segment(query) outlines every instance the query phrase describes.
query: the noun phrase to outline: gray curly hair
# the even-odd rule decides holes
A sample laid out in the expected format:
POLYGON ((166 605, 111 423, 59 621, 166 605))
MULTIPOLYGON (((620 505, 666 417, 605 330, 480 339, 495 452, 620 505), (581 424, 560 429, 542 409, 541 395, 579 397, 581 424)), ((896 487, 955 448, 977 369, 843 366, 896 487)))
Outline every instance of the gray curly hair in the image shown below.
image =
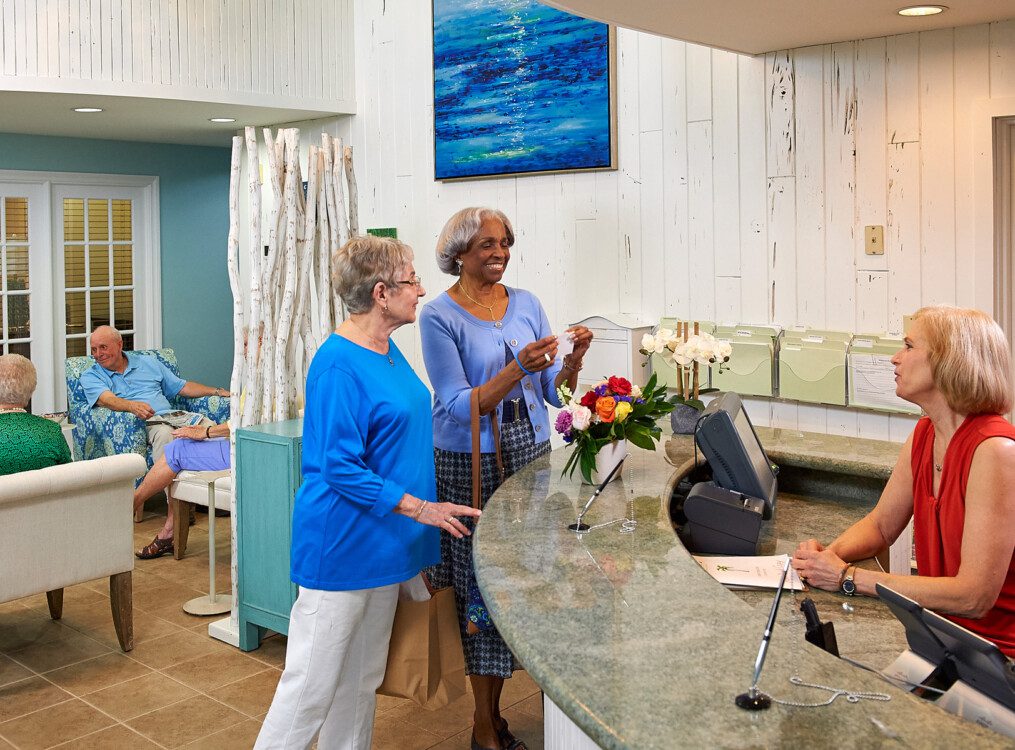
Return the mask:
POLYGON ((399 289, 397 276, 413 259, 412 249, 406 244, 394 238, 366 235, 352 238, 334 253, 332 260, 332 279, 335 292, 344 302, 349 312, 355 314, 368 312, 373 306, 373 290, 377 283, 381 282, 395 290, 399 289))
POLYGON ((458 276, 460 272, 457 262, 458 258, 468 250, 468 245, 476 235, 485 219, 492 217, 502 221, 510 245, 514 245, 515 237, 510 221, 502 211, 485 207, 469 207, 456 212, 446 223, 439 236, 436 247, 436 258, 439 269, 446 274, 458 276))
POLYGON ((36 389, 37 381, 36 369, 30 360, 19 354, 12 353, 0 356, 0 403, 11 404, 21 407, 26 407, 36 389))

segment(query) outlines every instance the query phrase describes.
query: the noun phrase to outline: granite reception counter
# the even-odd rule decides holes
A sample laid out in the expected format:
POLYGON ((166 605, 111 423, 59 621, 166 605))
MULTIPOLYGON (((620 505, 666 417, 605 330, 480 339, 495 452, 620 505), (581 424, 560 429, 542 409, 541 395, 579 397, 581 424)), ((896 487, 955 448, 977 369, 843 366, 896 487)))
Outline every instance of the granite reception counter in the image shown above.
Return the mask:
MULTIPOLYGON (((770 710, 751 714, 734 706, 734 697, 748 688, 773 592, 733 592, 718 584, 695 563, 672 529, 668 505, 673 483, 693 465, 693 443, 688 436, 666 437, 654 453, 632 447, 621 478, 606 488, 585 518, 594 528, 580 537, 567 528, 593 490, 560 474, 567 454, 559 449, 510 478, 493 496, 477 528, 474 551, 478 582, 502 635, 551 702, 594 741, 605 748, 746 747, 1011 747, 1005 738, 954 716, 806 643, 799 605, 805 595, 815 600, 822 620, 834 620, 840 653, 882 669, 906 647, 902 627, 877 600, 818 592, 784 596, 760 686, 774 698, 799 702, 825 701, 831 693, 791 685, 789 677, 842 689, 887 693, 892 700, 851 703, 840 697, 830 707, 806 708, 774 704, 770 710), (617 519, 633 517, 638 525, 626 534, 617 519)), ((871 507, 895 460, 898 444, 821 436, 792 431, 758 429, 760 439, 782 470, 775 520, 766 524, 761 553, 791 552, 798 540, 811 536, 828 541, 871 507)))

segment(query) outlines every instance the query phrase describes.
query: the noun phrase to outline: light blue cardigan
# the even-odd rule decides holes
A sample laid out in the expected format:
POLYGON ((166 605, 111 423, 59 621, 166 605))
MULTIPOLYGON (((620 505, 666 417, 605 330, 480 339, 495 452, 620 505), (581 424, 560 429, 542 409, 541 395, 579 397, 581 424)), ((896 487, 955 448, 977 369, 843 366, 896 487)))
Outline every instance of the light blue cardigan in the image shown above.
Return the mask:
MULTIPOLYGON (((537 298, 530 292, 505 286, 509 296, 508 308, 498 327, 494 322, 480 320, 467 312, 445 292, 424 306, 419 317, 424 362, 434 392, 433 426, 435 448, 466 453, 471 452, 470 411, 470 392, 473 387, 485 383, 504 367, 506 358, 505 345, 514 355, 534 341, 552 334, 547 317, 537 298)), ((553 365, 521 380, 522 392, 537 443, 550 440, 550 425, 546 402, 561 407, 553 384, 562 366, 562 358, 553 365)), ((481 451, 488 454, 494 451, 491 423, 488 415, 481 420, 481 451)), ((497 419, 501 419, 502 405, 497 405, 497 419)))

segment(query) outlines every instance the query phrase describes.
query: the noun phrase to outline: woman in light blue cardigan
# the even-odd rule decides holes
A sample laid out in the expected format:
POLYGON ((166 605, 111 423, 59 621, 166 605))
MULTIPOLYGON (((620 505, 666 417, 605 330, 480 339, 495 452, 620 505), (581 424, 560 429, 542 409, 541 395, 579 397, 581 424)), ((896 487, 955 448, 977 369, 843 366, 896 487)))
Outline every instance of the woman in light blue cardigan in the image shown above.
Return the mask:
MULTIPOLYGON (((474 387, 480 387, 482 501, 484 505, 499 483, 491 418, 499 421, 505 477, 550 451, 550 424, 546 403, 561 406, 555 390, 564 383, 574 390, 583 357, 593 337, 584 325, 568 329, 574 345, 573 353, 556 362, 558 341, 538 300, 532 293, 501 284, 514 242, 512 225, 502 212, 485 208, 466 208, 455 214, 446 224, 437 243, 437 262, 443 272, 460 277, 447 291, 423 307, 420 322, 424 360, 434 393, 433 416, 437 494, 440 501, 466 505, 471 503, 471 462, 470 395, 474 387)), ((498 709, 503 682, 515 668, 515 659, 495 628, 469 633, 466 607, 475 582, 470 538, 441 534, 441 566, 434 571, 435 582, 455 587, 466 661, 476 704, 472 749, 503 748, 519 750, 526 745, 512 735, 498 709)), ((461 519, 471 529, 473 519, 461 519)))

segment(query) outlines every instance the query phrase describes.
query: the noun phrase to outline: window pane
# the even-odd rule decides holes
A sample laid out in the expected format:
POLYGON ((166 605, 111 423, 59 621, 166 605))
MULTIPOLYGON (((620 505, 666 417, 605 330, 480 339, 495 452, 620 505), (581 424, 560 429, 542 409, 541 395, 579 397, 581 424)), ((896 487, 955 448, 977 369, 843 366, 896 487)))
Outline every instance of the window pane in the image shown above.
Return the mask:
POLYGON ((134 351, 134 334, 124 334, 122 338, 123 338, 123 347, 125 351, 134 351))
POLYGON ((19 354, 31 360, 31 344, 28 342, 22 342, 20 343, 11 343, 8 347, 8 353, 14 353, 19 354))
POLYGON ((67 334, 86 333, 86 325, 85 292, 68 292, 66 295, 66 330, 67 334))
POLYGON ((83 356, 87 354, 85 338, 68 338, 66 344, 66 357, 83 356))
POLYGON ((8 291, 25 291, 29 289, 29 275, 28 246, 8 246, 7 250, 6 277, 8 291))
POLYGON ((64 248, 65 262, 65 286, 68 288, 79 288, 85 286, 84 262, 84 247, 79 245, 69 245, 64 248))
POLYGON ((120 330, 128 330, 134 328, 133 294, 132 290, 118 290, 114 292, 114 326, 120 330))
POLYGON ((5 238, 9 241, 28 241, 28 213, 27 198, 21 197, 7 197, 4 201, 5 225, 5 238))
POLYGON ((108 211, 109 201, 101 199, 88 199, 88 235, 87 239, 90 241, 108 241, 109 237, 109 220, 108 211))
POLYGON ((91 305, 90 314, 91 325, 89 330, 94 330, 95 326, 111 324, 110 313, 109 291, 90 292, 90 301, 91 305))
POLYGON ((109 246, 90 245, 88 249, 89 267, 89 286, 93 287, 109 285, 109 246))
POLYGON ((112 201, 113 235, 113 241, 122 242, 122 241, 129 242, 132 240, 132 202, 129 200, 117 199, 112 201))
POLYGON ((114 285, 120 286, 133 285, 132 260, 132 245, 114 245, 113 250, 113 269, 114 285))
POLYGON ((12 294, 7 297, 7 339, 26 338, 30 337, 30 321, 29 294, 12 294))
POLYGON ((83 217, 84 208, 82 199, 78 199, 69 198, 63 200, 64 212, 64 242, 80 242, 84 240, 83 217))

